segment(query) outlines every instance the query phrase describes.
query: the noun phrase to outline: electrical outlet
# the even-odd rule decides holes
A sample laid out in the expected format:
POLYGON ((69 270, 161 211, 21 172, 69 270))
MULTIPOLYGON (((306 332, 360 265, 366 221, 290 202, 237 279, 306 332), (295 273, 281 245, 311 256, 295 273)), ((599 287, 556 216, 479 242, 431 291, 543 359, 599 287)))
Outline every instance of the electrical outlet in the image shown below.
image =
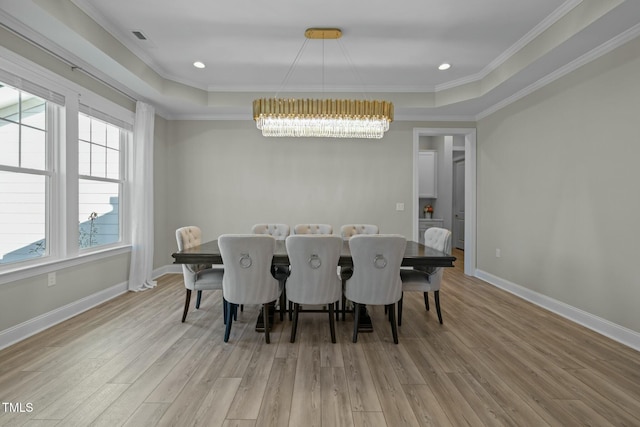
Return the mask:
POLYGON ((48 274, 48 287, 56 285, 56 273, 54 272, 52 272, 48 274))
POLYGON ((404 211, 405 208, 404 203, 396 203, 396 211, 404 211))
POLYGON ((501 256, 501 249, 497 248, 496 249, 496 258, 500 258, 501 256))

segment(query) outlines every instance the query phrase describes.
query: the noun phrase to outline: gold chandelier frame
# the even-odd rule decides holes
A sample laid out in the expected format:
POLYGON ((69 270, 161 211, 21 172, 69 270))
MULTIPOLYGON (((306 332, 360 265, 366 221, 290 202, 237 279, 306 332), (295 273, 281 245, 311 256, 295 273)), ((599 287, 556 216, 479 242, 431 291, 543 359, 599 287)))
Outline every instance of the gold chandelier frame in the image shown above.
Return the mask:
MULTIPOLYGON (((352 138, 381 138, 388 129, 394 118, 393 104, 389 101, 377 100, 329 99, 285 99, 277 98, 261 98, 253 101, 253 117, 264 136, 317 137, 352 138)), ((341 29, 333 28, 310 28, 305 31, 305 36, 309 39, 339 39, 342 35, 341 29)))

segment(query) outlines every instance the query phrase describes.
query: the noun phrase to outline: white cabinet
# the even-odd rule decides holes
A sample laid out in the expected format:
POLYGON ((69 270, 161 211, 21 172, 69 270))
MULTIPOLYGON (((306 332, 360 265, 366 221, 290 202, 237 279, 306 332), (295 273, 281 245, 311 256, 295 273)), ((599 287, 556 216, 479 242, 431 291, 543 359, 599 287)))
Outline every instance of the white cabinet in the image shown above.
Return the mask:
POLYGON ((437 155, 436 151, 428 150, 430 151, 420 151, 418 161, 419 185, 418 189, 420 198, 437 198, 437 155))

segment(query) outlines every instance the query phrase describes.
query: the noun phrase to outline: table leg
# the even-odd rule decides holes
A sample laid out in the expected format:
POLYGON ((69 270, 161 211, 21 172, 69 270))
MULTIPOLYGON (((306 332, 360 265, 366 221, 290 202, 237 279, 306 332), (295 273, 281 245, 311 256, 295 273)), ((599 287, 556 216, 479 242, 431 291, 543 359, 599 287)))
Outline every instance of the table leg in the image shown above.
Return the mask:
MULTIPOLYGON (((260 332, 264 332, 264 321, 263 312, 261 309, 256 322, 255 331, 260 332)), ((270 304, 268 310, 269 320, 270 330, 273 326, 275 317, 275 308, 274 304, 270 304)))
POLYGON ((373 332, 373 328, 372 321, 370 317, 364 304, 360 304, 360 314, 358 332, 368 333, 373 332))

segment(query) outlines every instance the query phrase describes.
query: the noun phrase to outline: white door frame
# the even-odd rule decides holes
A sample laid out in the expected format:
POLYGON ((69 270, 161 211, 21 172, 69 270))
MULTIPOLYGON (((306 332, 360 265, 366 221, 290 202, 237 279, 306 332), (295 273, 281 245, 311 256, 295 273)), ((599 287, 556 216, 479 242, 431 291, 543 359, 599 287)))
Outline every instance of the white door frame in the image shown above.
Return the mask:
POLYGON ((419 206, 418 187, 419 178, 418 171, 418 163, 419 141, 420 136, 436 136, 463 135, 465 139, 465 244, 464 273, 471 276, 475 276, 476 268, 476 128, 413 128, 413 200, 412 204, 413 230, 413 240, 418 241, 418 223, 419 215, 418 210, 419 206))

